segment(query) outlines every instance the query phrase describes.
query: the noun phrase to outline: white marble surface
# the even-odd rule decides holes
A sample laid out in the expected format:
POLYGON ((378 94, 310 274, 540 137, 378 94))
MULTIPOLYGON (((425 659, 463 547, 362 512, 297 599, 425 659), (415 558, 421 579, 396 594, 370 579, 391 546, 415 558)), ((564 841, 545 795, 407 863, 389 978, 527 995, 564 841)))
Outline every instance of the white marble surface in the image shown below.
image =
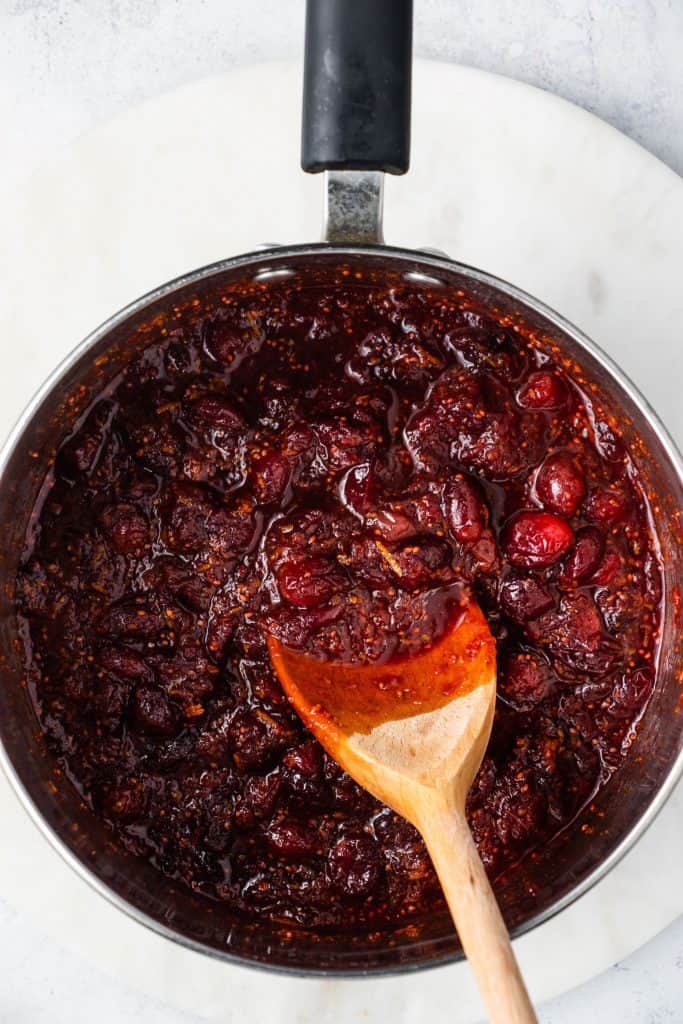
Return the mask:
MULTIPOLYGON (((58 0, 25 0, 12 4, 0 2, 0 122, 5 142, 0 185, 7 187, 53 150, 139 99, 160 93, 176 84, 261 58, 296 55, 299 50, 302 3, 283 0, 136 3, 132 1, 75 3, 58 0)), ((683 9, 679 3, 604 0, 599 4, 581 0, 515 3, 489 0, 455 3, 418 1, 417 44, 420 52, 489 67, 543 86, 583 103, 637 138, 680 171, 683 166, 683 97, 680 47, 683 40, 683 9)), ((0 1022, 76 1022, 97 1019, 104 1023, 125 1020, 188 1022, 195 1019, 127 988, 13 910, 11 899, 0 898, 0 1022)), ((604 976, 542 1007, 543 1024, 568 1024, 594 1015, 607 1023, 683 1021, 683 924, 681 920, 643 950, 604 976)), ((227 999, 224 1019, 239 1021, 239 1009, 227 999)))
MULTIPOLYGON (((3 175, 22 172, 50 151, 135 102, 194 79, 256 60, 297 57, 301 51, 304 0, 0 0, 0 120, 3 126, 3 175)), ((681 173, 683 169, 683 65, 683 3, 675 0, 416 0, 416 52, 423 56, 452 60, 504 74, 550 90, 587 108, 633 137, 681 173)))

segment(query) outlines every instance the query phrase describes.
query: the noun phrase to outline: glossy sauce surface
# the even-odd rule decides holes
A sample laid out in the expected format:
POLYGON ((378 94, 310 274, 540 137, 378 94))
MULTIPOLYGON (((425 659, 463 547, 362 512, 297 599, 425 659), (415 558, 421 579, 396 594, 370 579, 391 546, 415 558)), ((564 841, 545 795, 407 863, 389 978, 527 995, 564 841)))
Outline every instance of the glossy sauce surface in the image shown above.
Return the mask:
POLYGON ((42 728, 73 782, 123 845, 208 897, 243 912, 313 927, 347 929, 421 920, 442 898, 425 850, 414 829, 357 787, 307 733, 284 696, 269 660, 267 637, 331 661, 391 663, 437 643, 450 622, 464 585, 471 587, 498 642, 499 696, 490 747, 469 798, 468 815, 483 860, 494 877, 560 832, 623 761, 654 684, 661 576, 645 496, 613 415, 588 401, 579 369, 511 323, 501 324, 461 296, 406 285, 386 289, 343 275, 326 287, 250 285, 208 305, 181 311, 102 393, 65 439, 40 497, 18 582, 18 606, 26 640, 29 678, 42 728))

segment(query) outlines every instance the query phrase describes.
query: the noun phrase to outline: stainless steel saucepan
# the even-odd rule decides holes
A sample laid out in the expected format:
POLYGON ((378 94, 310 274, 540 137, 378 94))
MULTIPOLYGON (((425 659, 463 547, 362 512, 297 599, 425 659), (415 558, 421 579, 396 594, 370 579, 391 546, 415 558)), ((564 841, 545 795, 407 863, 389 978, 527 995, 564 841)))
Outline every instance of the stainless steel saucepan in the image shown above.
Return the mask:
POLYGON ((586 810, 564 834, 498 887, 498 898, 514 934, 529 930, 565 907, 605 875, 650 825, 683 771, 683 714, 675 714, 680 702, 681 634, 676 593, 683 567, 680 514, 683 503, 683 463, 669 435, 636 387, 590 339, 539 301, 491 275, 428 252, 403 250, 382 245, 382 173, 404 173, 408 167, 412 0, 308 0, 303 147, 303 170, 327 172, 324 240, 317 244, 266 249, 227 259, 160 286, 110 318, 85 339, 49 377, 15 427, 0 456, 0 519, 3 541, 0 562, 0 759, 24 806, 50 842, 81 877, 122 910, 165 937, 226 960, 297 972, 327 972, 335 975, 395 971, 438 964, 461 955, 448 914, 436 915, 417 936, 399 929, 372 935, 296 933, 260 918, 247 921, 177 885, 143 861, 115 849, 106 830, 62 776, 44 746, 23 683, 23 652, 13 608, 14 580, 33 503, 56 447, 77 415, 140 346, 151 341, 173 309, 217 296, 236 282, 333 277, 341 267, 361 268, 376 281, 406 279, 414 286, 460 290, 500 315, 521 315, 532 328, 559 345, 583 367, 601 401, 620 412, 623 431, 633 457, 651 491, 665 574, 662 653, 653 697, 624 766, 597 795, 589 820, 600 815, 601 829, 584 829, 586 810))

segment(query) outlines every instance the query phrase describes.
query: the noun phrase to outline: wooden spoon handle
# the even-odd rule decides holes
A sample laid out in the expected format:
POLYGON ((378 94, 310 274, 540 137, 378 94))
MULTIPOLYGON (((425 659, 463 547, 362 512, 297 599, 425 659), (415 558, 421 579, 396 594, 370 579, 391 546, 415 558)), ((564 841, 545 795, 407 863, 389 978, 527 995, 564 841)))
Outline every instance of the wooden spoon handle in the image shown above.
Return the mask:
POLYGON ((421 814, 420 829, 439 878, 461 942, 473 971, 492 1024, 536 1024, 537 1019, 512 949, 508 932, 464 815, 444 806, 437 805, 421 814))

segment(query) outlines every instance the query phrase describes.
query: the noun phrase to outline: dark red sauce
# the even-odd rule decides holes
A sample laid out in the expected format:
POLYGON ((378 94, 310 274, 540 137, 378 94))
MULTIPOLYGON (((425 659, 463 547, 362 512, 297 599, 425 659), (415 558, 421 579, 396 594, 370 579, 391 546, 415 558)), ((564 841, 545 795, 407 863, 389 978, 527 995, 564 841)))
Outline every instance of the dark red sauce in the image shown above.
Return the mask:
POLYGON ((334 660, 386 659, 423 648, 442 635, 464 583, 471 587, 498 642, 499 697, 491 745, 469 798, 469 818, 481 854, 492 876, 513 868, 523 855, 556 837, 622 762, 654 685, 660 572, 645 496, 613 415, 588 401, 580 369, 525 331, 497 320, 445 290, 371 286, 348 276, 325 288, 255 285, 177 314, 89 407, 61 446, 38 503, 18 581, 18 606, 27 643, 29 677, 41 726, 70 778, 121 844, 209 897, 242 911, 316 927, 354 928, 421 919, 441 897, 425 850, 415 830, 356 786, 306 732, 284 697, 268 659, 266 636, 334 660))

